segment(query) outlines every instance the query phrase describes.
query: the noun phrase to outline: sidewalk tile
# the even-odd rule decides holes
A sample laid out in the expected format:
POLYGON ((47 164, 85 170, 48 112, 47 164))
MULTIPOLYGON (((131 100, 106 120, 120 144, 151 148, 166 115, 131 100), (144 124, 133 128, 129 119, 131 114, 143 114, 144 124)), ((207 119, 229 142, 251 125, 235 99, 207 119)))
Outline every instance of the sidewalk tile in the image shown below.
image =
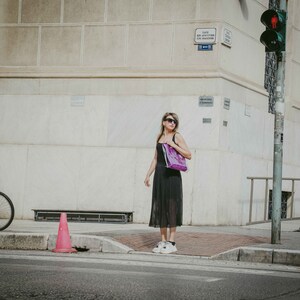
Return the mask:
MULTIPOLYGON (((268 238, 252 236, 229 234, 205 233, 180 232, 176 234, 176 242, 178 251, 177 254, 199 256, 207 256, 209 257, 237 247, 253 245, 254 244, 261 244, 269 242, 268 238)), ((136 251, 151 252, 152 250, 160 239, 160 233, 145 233, 143 234, 131 234, 115 236, 114 239, 132 248, 136 251)))

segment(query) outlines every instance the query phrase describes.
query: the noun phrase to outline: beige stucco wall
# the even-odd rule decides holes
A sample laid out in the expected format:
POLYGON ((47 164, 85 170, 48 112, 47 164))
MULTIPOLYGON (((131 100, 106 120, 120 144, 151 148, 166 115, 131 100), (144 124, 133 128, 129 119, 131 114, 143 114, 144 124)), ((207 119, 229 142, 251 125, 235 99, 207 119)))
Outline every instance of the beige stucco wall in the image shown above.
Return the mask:
MULTIPOLYGON (((0 188, 14 199, 17 218, 33 218, 32 208, 122 210, 133 210, 135 222, 148 222, 151 200, 151 191, 143 186, 144 177, 152 158, 161 115, 166 111, 176 111, 181 119, 181 132, 192 149, 193 155, 189 172, 183 175, 184 187, 184 224, 243 224, 247 222, 250 187, 246 176, 272 176, 273 115, 268 114, 267 95, 263 87, 264 67, 264 50, 258 38, 264 29, 259 20, 269 1, 196 0, 0 0, 0 131, 0 188), (198 51, 194 41, 195 28, 217 28, 217 42, 212 51, 198 51), (232 31, 232 48, 221 45, 221 34, 224 26, 232 31), (204 95, 214 96, 214 107, 198 107, 198 97, 204 95), (224 97, 230 98, 230 110, 223 109, 224 97), (203 124, 203 118, 212 118, 212 124, 203 124)), ((294 12, 300 9, 299 2, 290 0, 286 73, 286 114, 284 148, 284 176, 300 177, 300 126, 299 71, 300 59, 297 49, 300 39, 300 26, 294 12)), ((255 191, 254 219, 262 219, 264 186, 258 184, 255 191)), ((296 194, 295 213, 300 214, 299 198, 296 194)), ((283 189, 291 190, 286 184, 283 189)))

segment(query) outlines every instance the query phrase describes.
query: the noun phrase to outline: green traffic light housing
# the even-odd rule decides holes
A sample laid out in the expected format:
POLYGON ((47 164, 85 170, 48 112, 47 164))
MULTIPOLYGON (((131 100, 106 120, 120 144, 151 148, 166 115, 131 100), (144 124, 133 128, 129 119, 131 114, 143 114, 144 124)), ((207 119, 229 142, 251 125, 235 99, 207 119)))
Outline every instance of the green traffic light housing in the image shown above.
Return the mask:
POLYGON ((265 47, 266 52, 276 52, 285 51, 286 28, 286 12, 282 11, 278 11, 271 9, 264 11, 261 17, 261 21, 266 27, 266 31, 263 32, 260 38, 260 41, 265 47))

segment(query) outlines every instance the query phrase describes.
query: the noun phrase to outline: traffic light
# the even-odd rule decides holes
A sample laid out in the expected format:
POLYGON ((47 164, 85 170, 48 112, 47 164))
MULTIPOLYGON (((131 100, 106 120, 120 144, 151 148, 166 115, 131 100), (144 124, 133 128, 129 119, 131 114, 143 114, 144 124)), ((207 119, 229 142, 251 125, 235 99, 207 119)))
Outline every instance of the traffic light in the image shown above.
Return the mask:
POLYGON ((276 52, 285 51, 286 27, 286 13, 285 11, 269 9, 264 12, 261 17, 261 22, 266 26, 266 30, 262 33, 260 37, 260 41, 265 47, 265 52, 276 52))

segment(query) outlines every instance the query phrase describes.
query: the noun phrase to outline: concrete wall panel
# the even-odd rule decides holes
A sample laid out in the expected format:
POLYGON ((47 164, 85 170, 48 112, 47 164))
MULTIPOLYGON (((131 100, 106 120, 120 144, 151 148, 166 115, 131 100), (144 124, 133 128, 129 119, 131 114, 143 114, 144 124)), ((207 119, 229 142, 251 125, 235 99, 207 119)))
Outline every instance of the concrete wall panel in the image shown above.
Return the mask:
POLYGON ((293 60, 297 62, 298 63, 300 63, 300 50, 299 52, 300 44, 300 29, 298 30, 294 30, 296 29, 292 30, 292 39, 290 40, 292 43, 292 49, 290 49, 293 56, 293 60))
MULTIPOLYGON (((298 151, 295 149, 300 149, 300 124, 295 122, 294 125, 295 126, 294 131, 294 143, 295 151, 298 151)), ((296 154, 294 158, 294 159, 293 163, 298 166, 300 166, 300 156, 296 154)), ((299 112, 298 113, 299 115, 299 112)), ((300 174, 299 175, 300 177, 300 174)))
POLYGON ((236 107, 232 109, 230 129, 229 137, 230 139, 230 149, 235 152, 254 155, 260 157, 262 156, 264 143, 263 145, 264 138, 263 133, 264 125, 263 114, 261 114, 257 111, 253 107, 241 104, 236 103, 236 107))
POLYGON ((199 19, 204 20, 213 20, 221 18, 222 14, 221 3, 222 0, 201 0, 200 2, 200 6, 199 19))
POLYGON ((60 23, 61 7, 61 0, 50 0, 52 1, 44 0, 22 0, 22 15, 21 19, 23 23, 60 23))
POLYGON ((0 139, 2 143, 13 144, 20 144, 43 143, 49 142, 49 136, 47 126, 49 115, 47 100, 44 100, 43 97, 23 96, 17 97, 9 96, 5 96, 0 99, 1 110, 0 108, 0 120, 1 124, 0 128, 0 139))
POLYGON ((85 29, 84 57, 84 65, 113 67, 118 66, 124 66, 125 58, 125 38, 126 40, 125 31, 125 26, 86 26, 85 29))
POLYGON ((38 28, 34 27, 0 27, 0 66, 28 66, 37 64, 38 35, 38 28))
POLYGON ((78 192, 78 186, 80 162, 80 148, 71 147, 31 146, 28 153, 27 174, 24 201, 24 209, 23 214, 24 218, 32 218, 33 214, 32 209, 47 209, 51 208, 58 209, 76 209, 78 200, 77 196, 78 192))
POLYGON ((110 97, 110 108, 108 126, 108 145, 116 147, 130 147, 130 145, 134 145, 136 147, 155 147, 156 139, 160 129, 160 123, 162 115, 167 111, 171 110, 171 105, 167 98, 165 102, 161 97, 132 96, 130 97, 110 97))
POLYGON ((27 146, 23 145, 6 145, 0 144, 0 180, 1 192, 7 194, 12 201, 14 205, 15 209, 15 218, 23 218, 23 207, 26 207, 26 203, 24 203, 24 191, 26 175, 27 157, 27 146))
POLYGON ((128 60, 128 64, 134 66, 165 66, 171 64, 172 40, 172 25, 131 25, 129 31, 128 60))
POLYGON ((105 0, 64 0, 64 17, 63 21, 66 23, 91 22, 103 22, 104 20, 105 0))
POLYGON ((81 27, 42 27, 41 50, 41 56, 40 61, 41 65, 46 66, 59 66, 57 65, 65 66, 80 65, 81 34, 81 27))
POLYGON ((41 144, 64 145, 75 145, 102 146, 106 145, 107 133, 107 125, 109 105, 107 98, 86 96, 82 106, 72 106, 72 97, 68 96, 53 97, 49 96, 21 96, 17 97, 11 96, 1 96, 0 101, 0 142, 10 144, 41 144))
POLYGON ((220 157, 218 151, 209 151, 197 150, 193 158, 194 162, 194 169, 195 175, 193 185, 193 196, 192 219, 192 225, 204 224, 217 224, 217 207, 219 192, 216 186, 219 176, 219 169, 220 157))
POLYGON ((219 198, 217 208, 217 216, 218 224, 240 224, 242 220, 241 207, 240 202, 236 199, 240 200, 241 194, 241 181, 246 179, 242 177, 242 155, 234 153, 226 152, 220 154, 220 166, 218 186, 219 192, 219 198))
POLYGON ((152 19, 155 20, 193 20, 196 18, 197 6, 197 0, 184 0, 186 1, 178 0, 154 0, 153 3, 153 14, 152 19))
POLYGON ((134 190, 135 180, 135 162, 136 150, 128 148, 126 149, 94 148, 84 148, 82 151, 82 155, 78 191, 78 209, 106 210, 111 211, 133 211, 134 190))
POLYGON ((239 31, 232 29, 232 42, 233 44, 231 48, 225 47, 227 46, 220 45, 220 67, 227 72, 235 75, 244 80, 250 81, 259 85, 263 82, 264 78, 264 73, 265 55, 264 48, 262 44, 244 35, 239 31), (248 49, 251 49, 251 54, 250 54, 248 49), (255 64, 256 68, 252 68, 255 64))
POLYGON ((285 120, 284 125, 284 131, 283 142, 284 140, 283 148, 284 146, 283 154, 285 158, 284 160, 286 164, 291 164, 295 163, 295 159, 297 155, 297 150, 295 147, 295 133, 296 127, 294 122, 291 122, 287 120, 285 120))
POLYGON ((298 12, 300 11, 300 2, 296 0, 292 1, 290 1, 288 6, 288 10, 289 16, 292 16, 292 21, 294 26, 299 30, 300 30, 300 23, 299 14, 298 12), (297 12, 297 13, 293 13, 293 12, 297 12))
POLYGON ((11 79, 9 78, 2 78, 0 81, 0 95, 28 95, 26 94, 34 95, 39 94, 39 81, 38 79, 34 79, 28 78, 30 79, 16 78, 11 79))
POLYGON ((296 105, 299 109, 300 105, 300 99, 299 97, 300 93, 300 89, 299 80, 297 74, 300 74, 300 64, 298 64, 295 62, 291 62, 290 67, 290 87, 291 85, 290 92, 290 96, 292 100, 296 105))
POLYGON ((0 23, 17 23, 18 21, 18 14, 19 0, 1 0, 0 3, 0 23))
POLYGON ((150 0, 109 0, 108 3, 108 7, 107 18, 108 22, 141 21, 149 21, 150 0))

